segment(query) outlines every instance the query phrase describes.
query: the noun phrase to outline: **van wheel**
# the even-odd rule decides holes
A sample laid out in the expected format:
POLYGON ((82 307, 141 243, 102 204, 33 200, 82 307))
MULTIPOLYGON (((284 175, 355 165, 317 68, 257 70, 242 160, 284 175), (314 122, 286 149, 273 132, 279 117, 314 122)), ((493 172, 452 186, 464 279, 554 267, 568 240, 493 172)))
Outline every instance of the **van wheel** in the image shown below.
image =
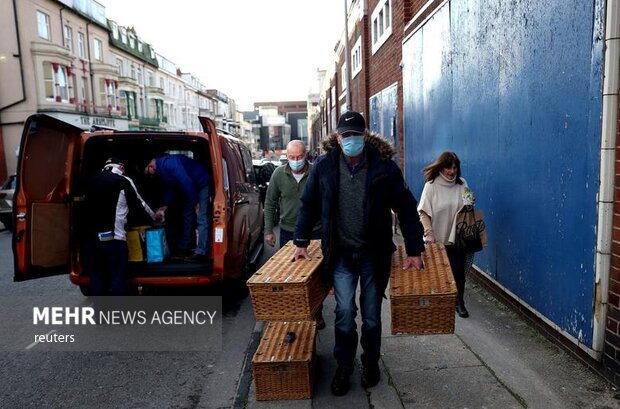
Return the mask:
POLYGON ((80 285, 79 287, 82 294, 83 295, 87 297, 89 297, 91 294, 91 290, 89 286, 85 285, 80 285))
POLYGON ((242 267, 241 276, 239 279, 234 281, 230 283, 228 293, 237 299, 245 299, 249 294, 249 290, 246 282, 253 273, 253 267, 250 261, 250 257, 249 242, 245 257, 245 261, 242 267))

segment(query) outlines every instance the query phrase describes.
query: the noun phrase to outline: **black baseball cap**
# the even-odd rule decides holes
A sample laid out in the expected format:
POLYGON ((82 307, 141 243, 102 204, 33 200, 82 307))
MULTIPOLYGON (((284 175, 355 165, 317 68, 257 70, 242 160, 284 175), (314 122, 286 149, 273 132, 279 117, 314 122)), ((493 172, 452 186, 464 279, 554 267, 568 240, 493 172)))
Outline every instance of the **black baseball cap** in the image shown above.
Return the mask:
POLYGON ((354 133, 363 134, 366 129, 366 123, 364 117, 360 113, 353 111, 348 111, 341 115, 338 122, 337 131, 340 135, 347 133, 354 133))

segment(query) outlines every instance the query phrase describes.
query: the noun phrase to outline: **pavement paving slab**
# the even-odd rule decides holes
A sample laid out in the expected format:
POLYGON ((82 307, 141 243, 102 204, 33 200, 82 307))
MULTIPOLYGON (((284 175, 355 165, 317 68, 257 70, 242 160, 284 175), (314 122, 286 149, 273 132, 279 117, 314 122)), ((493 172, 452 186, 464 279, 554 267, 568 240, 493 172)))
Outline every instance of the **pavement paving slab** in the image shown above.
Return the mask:
MULTIPOLYGON (((383 322, 382 355, 381 361, 382 377, 379 384, 365 391, 360 385, 359 362, 359 349, 356 369, 351 378, 351 390, 343 397, 334 397, 329 390, 336 367, 332 354, 334 342, 333 328, 335 303, 333 295, 329 295, 324 302, 324 314, 327 326, 317 337, 317 371, 312 400, 256 402, 253 382, 247 400, 247 408, 367 408, 371 409, 416 408, 467 408, 510 409, 514 408, 569 409, 620 409, 620 394, 603 378, 558 346, 549 341, 481 287, 468 281, 465 300, 471 316, 466 319, 455 317, 455 334, 427 335, 392 335, 390 331, 390 313, 389 300, 384 300, 382 315, 383 322)), ((362 325, 358 316, 358 331, 362 325)))

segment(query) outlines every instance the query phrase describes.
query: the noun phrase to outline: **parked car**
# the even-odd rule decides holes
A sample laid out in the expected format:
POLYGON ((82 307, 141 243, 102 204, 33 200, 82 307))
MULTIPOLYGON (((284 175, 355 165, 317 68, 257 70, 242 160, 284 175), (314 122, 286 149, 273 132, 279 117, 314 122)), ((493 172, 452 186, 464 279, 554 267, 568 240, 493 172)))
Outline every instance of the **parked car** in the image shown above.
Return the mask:
POLYGON ((12 173, 7 179, 0 187, 0 221, 5 227, 7 229, 11 231, 13 226, 13 198, 15 190, 16 184, 16 175, 12 173))
MULTIPOLYGON (((259 191, 249 149, 238 138, 218 132, 213 121, 200 117, 204 132, 101 131, 87 132, 47 115, 37 114, 28 118, 23 132, 18 174, 18 187, 15 193, 15 228, 13 233, 15 260, 15 282, 46 276, 68 273, 71 281, 87 295, 89 282, 80 260, 80 226, 85 185, 91 176, 101 171, 102 166, 107 157, 118 156, 125 160, 126 175, 133 179, 144 199, 154 208, 158 208, 163 188, 158 180, 146 177, 141 170, 152 157, 167 153, 185 154, 202 163, 212 171, 214 180, 212 239, 206 264, 192 264, 169 259, 161 263, 129 262, 128 274, 134 286, 202 286, 220 283, 244 285, 263 249, 263 207, 259 199, 259 191)), ((169 215, 175 204, 168 208, 166 216, 166 234, 177 225, 169 215)))

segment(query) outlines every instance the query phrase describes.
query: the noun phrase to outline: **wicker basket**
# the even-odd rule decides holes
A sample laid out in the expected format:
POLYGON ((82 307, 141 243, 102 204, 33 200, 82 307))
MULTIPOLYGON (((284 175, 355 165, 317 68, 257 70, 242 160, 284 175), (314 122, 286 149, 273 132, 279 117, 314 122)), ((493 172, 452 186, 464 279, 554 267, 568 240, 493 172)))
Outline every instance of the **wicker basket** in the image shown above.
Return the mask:
POLYGON ((247 282, 251 297, 256 320, 277 321, 312 320, 315 314, 321 305, 329 290, 320 277, 319 267, 323 259, 319 241, 312 241, 307 250, 313 259, 294 261, 295 247, 291 241, 283 247, 262 266, 247 282))
POLYGON ((442 243, 426 244, 426 250, 422 255, 424 266, 424 270, 403 270, 402 266, 406 256, 402 246, 395 252, 393 258, 390 282, 390 294, 392 334, 402 333, 413 334, 431 334, 454 333, 456 294, 456 287, 445 249, 442 243))
POLYGON ((267 327, 257 350, 252 360, 253 375, 256 387, 256 400, 305 399, 310 399, 312 395, 315 368, 316 332, 316 324, 312 321, 303 321, 299 322, 270 322, 267 327), (295 338, 291 341, 290 333, 295 333, 295 338))

